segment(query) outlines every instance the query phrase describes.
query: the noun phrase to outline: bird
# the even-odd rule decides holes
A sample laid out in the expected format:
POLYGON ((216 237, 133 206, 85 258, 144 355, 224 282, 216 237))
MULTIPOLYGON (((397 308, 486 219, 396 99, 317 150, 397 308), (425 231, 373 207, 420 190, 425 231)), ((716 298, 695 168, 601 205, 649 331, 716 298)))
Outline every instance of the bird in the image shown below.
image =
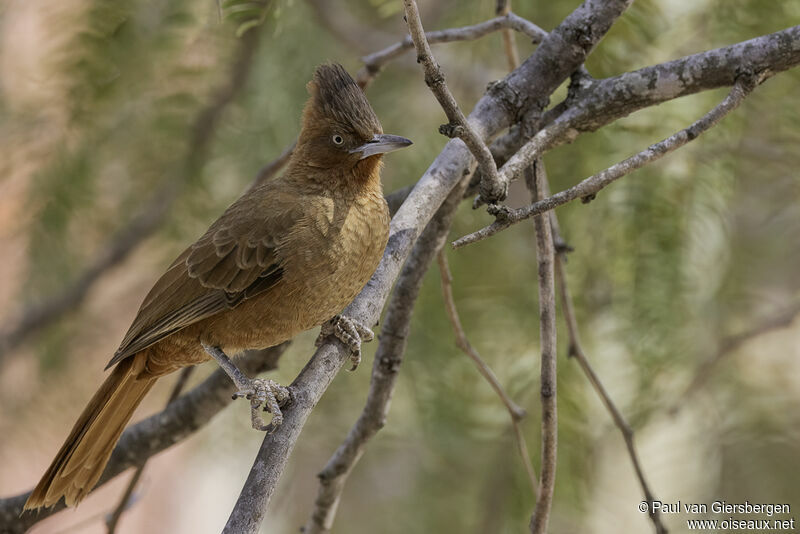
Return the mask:
POLYGON ((148 293, 128 331, 106 369, 113 370, 86 406, 58 453, 24 505, 25 510, 53 506, 63 498, 67 506, 75 506, 94 488, 127 422, 157 379, 181 368, 215 359, 240 389, 235 396, 252 398, 253 426, 268 431, 281 423, 280 404, 288 398, 288 390, 270 380, 247 378, 227 356, 246 350, 275 346, 302 332, 321 325, 320 339, 333 334, 350 348, 354 369, 360 360, 360 343, 373 339, 371 329, 340 313, 362 289, 376 269, 388 241, 390 217, 380 178, 384 154, 413 144, 406 138, 385 133, 362 89, 340 64, 319 64, 307 86, 309 97, 302 111, 300 136, 284 173, 252 188, 235 201, 196 242, 179 255, 148 293), (257 424, 255 414, 262 402, 273 415, 270 425, 257 424))

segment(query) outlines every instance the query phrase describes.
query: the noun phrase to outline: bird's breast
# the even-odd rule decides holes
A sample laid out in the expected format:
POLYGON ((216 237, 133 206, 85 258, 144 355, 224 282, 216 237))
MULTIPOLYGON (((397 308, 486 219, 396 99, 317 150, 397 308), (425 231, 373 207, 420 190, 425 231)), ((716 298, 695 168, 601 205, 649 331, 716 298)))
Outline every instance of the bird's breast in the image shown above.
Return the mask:
POLYGON ((353 199, 318 199, 319 209, 312 210, 305 224, 299 229, 298 244, 286 258, 286 272, 294 273, 295 282, 292 286, 297 296, 308 300, 310 308, 307 312, 313 326, 335 315, 354 298, 367 282, 379 263, 388 238, 389 214, 385 201, 380 193, 376 192, 353 199))

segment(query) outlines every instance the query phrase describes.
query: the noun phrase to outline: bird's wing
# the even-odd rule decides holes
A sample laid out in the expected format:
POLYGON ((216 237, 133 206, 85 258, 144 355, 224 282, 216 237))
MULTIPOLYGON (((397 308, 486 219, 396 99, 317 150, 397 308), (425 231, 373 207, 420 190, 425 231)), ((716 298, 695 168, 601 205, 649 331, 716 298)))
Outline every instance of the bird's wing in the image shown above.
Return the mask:
POLYGON ((280 283, 283 276, 283 268, 278 249, 282 241, 303 216, 303 206, 297 195, 273 186, 262 194, 244 196, 234 203, 209 229, 200 239, 181 254, 154 286, 145 299, 133 323, 108 367, 185 327, 223 311, 233 308, 245 299, 250 298, 280 283))

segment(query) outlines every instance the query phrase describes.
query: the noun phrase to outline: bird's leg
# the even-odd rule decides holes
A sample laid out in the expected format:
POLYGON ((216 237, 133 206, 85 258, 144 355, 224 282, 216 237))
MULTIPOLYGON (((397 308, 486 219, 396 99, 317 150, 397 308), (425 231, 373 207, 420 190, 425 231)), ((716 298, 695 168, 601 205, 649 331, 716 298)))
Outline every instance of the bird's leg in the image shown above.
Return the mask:
POLYGON ((251 401, 251 421, 253 428, 257 430, 271 432, 283 423, 283 415, 279 406, 285 403, 290 397, 290 391, 285 387, 272 380, 255 378, 249 378, 242 373, 225 353, 218 347, 202 344, 204 349, 219 365, 231 379, 239 390, 232 395, 234 399, 244 397, 251 401), (263 404, 263 410, 272 413, 272 421, 267 425, 262 418, 259 409, 263 404))
POLYGON ((330 320, 323 324, 316 342, 316 346, 320 346, 326 337, 333 335, 348 347, 351 353, 351 360, 352 364, 351 371, 355 370, 361 362, 361 346, 362 342, 371 342, 374 338, 374 334, 371 329, 349 317, 344 315, 336 315, 330 320))

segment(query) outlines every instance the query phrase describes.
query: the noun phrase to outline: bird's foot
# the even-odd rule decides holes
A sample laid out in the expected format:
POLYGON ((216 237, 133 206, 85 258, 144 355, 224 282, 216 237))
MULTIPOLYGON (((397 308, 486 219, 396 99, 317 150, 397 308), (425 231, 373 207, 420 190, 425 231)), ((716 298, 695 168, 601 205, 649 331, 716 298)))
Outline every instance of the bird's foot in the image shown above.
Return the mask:
POLYGON ((251 419, 252 427, 257 430, 271 432, 283 423, 283 416, 280 406, 285 404, 292 397, 289 389, 272 380, 255 378, 242 385, 236 384, 241 389, 232 395, 234 399, 243 398, 250 400, 251 410, 251 419), (267 425, 261 416, 262 406, 263 410, 272 414, 272 420, 267 425))
POLYGON ((357 368, 361 361, 361 346, 362 342, 371 342, 374 338, 374 334, 371 329, 349 317, 342 315, 337 315, 322 325, 321 330, 316 342, 316 346, 320 346, 326 337, 333 335, 349 348, 351 355, 351 360, 352 366, 350 370, 353 371, 357 368))
POLYGON ((283 415, 279 406, 286 404, 291 397, 290 390, 272 380, 267 379, 249 378, 241 372, 224 352, 218 347, 202 344, 205 351, 215 360, 231 379, 239 390, 233 394, 233 399, 244 397, 251 401, 251 420, 253 428, 257 430, 271 432, 283 423, 283 415), (259 408, 263 405, 263 410, 272 413, 272 419, 269 424, 265 423, 261 416, 259 408))

